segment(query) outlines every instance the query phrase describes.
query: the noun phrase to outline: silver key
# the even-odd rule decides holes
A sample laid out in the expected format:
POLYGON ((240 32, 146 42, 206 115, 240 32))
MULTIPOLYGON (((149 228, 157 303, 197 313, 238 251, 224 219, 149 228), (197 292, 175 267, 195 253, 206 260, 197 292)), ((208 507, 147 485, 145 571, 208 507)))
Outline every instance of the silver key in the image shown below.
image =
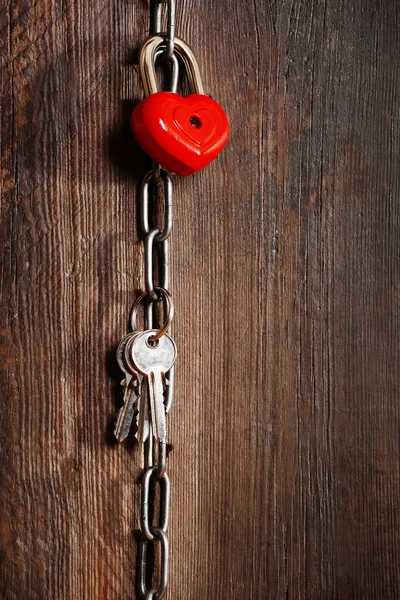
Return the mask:
POLYGON ((145 386, 143 380, 143 375, 141 375, 142 378, 140 386, 140 392, 137 404, 136 418, 136 422, 137 430, 135 434, 136 439, 141 443, 145 442, 147 440, 149 433, 149 412, 148 391, 145 386))
POLYGON ((143 373, 138 373, 136 368, 132 362, 130 350, 134 339, 139 332, 135 332, 135 334, 131 336, 125 345, 122 355, 123 355, 123 361, 130 374, 134 372, 135 383, 134 383, 137 400, 132 402, 132 407, 136 410, 130 414, 129 428, 131 423, 133 414, 135 414, 136 431, 135 436, 138 441, 142 443, 147 440, 149 433, 149 422, 148 395, 146 386, 143 383, 143 373))
POLYGON ((121 442, 128 436, 131 426, 135 410, 135 405, 139 403, 140 399, 141 383, 143 376, 132 368, 129 351, 130 345, 134 339, 138 332, 134 332, 125 336, 119 345, 117 351, 117 361, 121 369, 124 373, 125 377, 121 382, 124 388, 123 406, 119 410, 117 414, 117 419, 114 430, 114 434, 117 440, 121 442))
POLYGON ((164 334, 160 339, 156 345, 152 345, 150 340, 159 330, 148 330, 137 335, 134 339, 130 347, 131 360, 136 369, 145 376, 149 393, 150 407, 150 415, 153 432, 154 437, 160 442, 166 443, 167 439, 165 410, 164 401, 164 392, 165 374, 170 370, 174 363, 176 358, 176 347, 174 342, 168 334, 164 334))

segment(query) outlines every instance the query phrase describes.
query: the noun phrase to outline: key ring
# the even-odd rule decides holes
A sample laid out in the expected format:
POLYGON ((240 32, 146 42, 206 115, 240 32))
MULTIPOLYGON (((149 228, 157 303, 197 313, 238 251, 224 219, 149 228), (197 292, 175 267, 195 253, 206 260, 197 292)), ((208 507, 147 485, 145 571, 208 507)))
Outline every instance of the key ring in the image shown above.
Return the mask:
MULTIPOLYGON (((163 300, 164 306, 164 310, 167 309, 167 315, 163 326, 159 329, 158 333, 152 336, 151 342, 157 342, 168 330, 172 322, 174 314, 174 304, 170 292, 164 288, 155 286, 154 290, 162 297, 157 300, 163 300)), ((137 315, 138 309, 144 298, 148 297, 147 292, 142 292, 135 301, 132 307, 130 320, 132 332, 137 330, 137 315)))

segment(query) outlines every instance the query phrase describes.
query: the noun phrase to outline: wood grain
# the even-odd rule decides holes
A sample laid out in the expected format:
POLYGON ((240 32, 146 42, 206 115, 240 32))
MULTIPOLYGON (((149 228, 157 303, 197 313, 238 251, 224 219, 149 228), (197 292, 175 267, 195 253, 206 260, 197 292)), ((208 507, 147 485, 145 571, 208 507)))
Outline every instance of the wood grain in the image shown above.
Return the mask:
MULTIPOLYGON (((324 599, 394 600, 400 598, 399 475, 400 131, 399 5, 394 1, 295 0, 242 2, 189 0, 177 3, 177 31, 196 50, 207 90, 227 109, 232 129, 230 144, 214 164, 191 178, 174 179, 175 216, 172 249, 172 287, 176 303, 175 337, 179 350, 176 402, 170 416, 172 504, 170 533, 172 562, 169 600, 267 600, 324 599)), ((125 600, 136 597, 134 589, 141 458, 135 443, 117 446, 110 436, 115 409, 121 402, 115 348, 127 328, 128 311, 142 284, 143 259, 137 224, 137 187, 149 163, 128 132, 129 113, 142 94, 134 54, 148 27, 146 1, 0 0, 1 89, 1 288, 0 597, 5 600, 125 600)))

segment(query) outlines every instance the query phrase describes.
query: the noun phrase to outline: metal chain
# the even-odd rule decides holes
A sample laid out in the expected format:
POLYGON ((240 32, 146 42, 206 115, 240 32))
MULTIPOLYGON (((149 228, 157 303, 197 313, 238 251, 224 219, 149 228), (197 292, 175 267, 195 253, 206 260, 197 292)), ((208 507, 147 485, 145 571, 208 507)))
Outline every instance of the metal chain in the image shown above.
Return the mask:
MULTIPOLYGON (((173 194, 171 176, 157 164, 153 162, 153 168, 143 179, 140 197, 140 220, 142 233, 144 237, 144 276, 147 302, 145 306, 144 324, 146 329, 153 329, 156 323, 160 330, 155 338, 161 335, 170 324, 173 316, 173 306, 169 292, 169 238, 172 228, 172 212, 173 194), (155 225, 153 218, 163 195, 164 217, 162 226, 155 225), (162 300, 164 327, 159 323, 159 311, 156 306, 162 300)), ((167 462, 167 448, 165 443, 155 444, 150 424, 149 434, 144 446, 144 472, 142 481, 140 518, 141 538, 139 544, 138 567, 138 592, 143 600, 161 600, 165 595, 168 583, 169 559, 169 549, 167 533, 170 505, 170 482, 166 472, 167 462), (154 567, 154 556, 157 545, 160 550, 158 588, 148 587, 148 576, 153 581, 154 567), (155 511, 155 485, 159 485, 158 513, 159 517, 157 526, 152 523, 155 511), (151 554, 148 552, 149 546, 153 546, 151 554)), ((151 0, 150 34, 160 33, 162 18, 162 4, 167 4, 167 31, 165 48, 155 56, 170 64, 170 90, 176 91, 179 75, 179 65, 174 52, 175 0, 151 0)), ((165 407, 168 414, 173 402, 174 372, 173 367, 166 375, 165 407)), ((136 322, 136 310, 132 317, 136 322)))
POLYGON ((175 24, 175 0, 151 0, 150 5, 150 34, 157 34, 161 32, 162 28, 162 5, 167 3, 167 27, 165 60, 171 60, 173 56, 174 52, 175 24))
MULTIPOLYGON (((167 448, 165 443, 155 444, 150 425, 150 431, 144 446, 144 465, 145 469, 142 481, 140 523, 142 536, 139 544, 138 579, 140 596, 146 600, 159 600, 165 596, 168 582, 168 566, 169 562, 167 533, 170 504, 170 483, 166 472, 167 462, 167 448), (157 590, 146 588, 146 575, 149 571, 147 550, 149 544, 160 545, 161 551, 159 584, 157 590), (159 522, 157 526, 152 525, 152 513, 154 513, 154 486, 158 483, 160 489, 159 502, 159 522)), ((146 292, 141 295, 149 300, 145 306, 145 329, 153 329, 154 323, 157 323, 159 330, 154 339, 159 337, 168 330, 173 316, 173 305, 168 291, 169 277, 169 253, 168 240, 172 227, 172 183, 168 173, 161 169, 158 181, 154 179, 154 172, 150 171, 144 178, 141 190, 141 217, 142 231, 145 237, 144 244, 145 282, 146 292), (160 181, 162 181, 165 194, 164 201, 164 230, 150 224, 149 214, 157 201, 160 181), (163 304, 163 327, 159 322, 155 304, 161 300, 163 304), (157 270, 155 266, 153 256, 158 250, 157 270), (148 193, 151 187, 152 194, 148 193)), ((165 407, 167 413, 172 406, 174 381, 173 368, 166 375, 165 407)), ((136 307, 132 312, 132 329, 136 330, 136 307)))

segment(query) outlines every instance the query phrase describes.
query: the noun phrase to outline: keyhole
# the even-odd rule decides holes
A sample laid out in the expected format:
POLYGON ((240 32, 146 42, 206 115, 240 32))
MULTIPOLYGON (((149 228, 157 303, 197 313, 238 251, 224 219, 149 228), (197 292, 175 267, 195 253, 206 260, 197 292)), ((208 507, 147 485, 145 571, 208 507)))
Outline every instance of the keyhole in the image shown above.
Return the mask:
POLYGON ((190 123, 193 127, 197 129, 201 128, 202 124, 202 123, 199 117, 195 115, 194 115, 190 117, 190 123))
POLYGON ((151 336, 145 340, 147 346, 153 349, 158 347, 159 343, 159 340, 156 340, 152 337, 154 336, 151 336))

